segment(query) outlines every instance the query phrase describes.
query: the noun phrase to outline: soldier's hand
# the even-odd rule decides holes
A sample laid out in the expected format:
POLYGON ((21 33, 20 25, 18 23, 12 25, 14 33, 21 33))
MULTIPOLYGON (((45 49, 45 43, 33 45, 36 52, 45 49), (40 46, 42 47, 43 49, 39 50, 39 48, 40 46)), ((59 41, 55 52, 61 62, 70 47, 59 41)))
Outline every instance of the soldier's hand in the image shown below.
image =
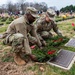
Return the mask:
POLYGON ((57 35, 62 36, 62 34, 60 33, 57 35))

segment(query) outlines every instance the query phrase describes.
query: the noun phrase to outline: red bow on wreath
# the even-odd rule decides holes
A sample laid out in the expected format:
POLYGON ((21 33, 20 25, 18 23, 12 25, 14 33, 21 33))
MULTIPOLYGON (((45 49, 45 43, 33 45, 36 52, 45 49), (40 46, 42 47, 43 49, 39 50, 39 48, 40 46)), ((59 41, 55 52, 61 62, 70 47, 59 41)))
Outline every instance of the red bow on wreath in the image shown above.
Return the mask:
POLYGON ((57 51, 53 50, 52 51, 48 51, 47 54, 50 55, 55 53, 57 51))
POLYGON ((74 22, 73 24, 72 22, 72 26, 75 26, 74 22))

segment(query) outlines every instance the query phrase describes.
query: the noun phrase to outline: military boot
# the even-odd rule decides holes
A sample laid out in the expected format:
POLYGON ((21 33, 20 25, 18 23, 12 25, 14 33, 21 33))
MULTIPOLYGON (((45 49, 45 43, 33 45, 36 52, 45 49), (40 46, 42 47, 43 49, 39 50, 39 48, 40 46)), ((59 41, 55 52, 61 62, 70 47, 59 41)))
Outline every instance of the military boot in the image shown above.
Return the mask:
POLYGON ((17 65, 25 65, 27 63, 21 58, 20 53, 14 53, 14 60, 17 65))

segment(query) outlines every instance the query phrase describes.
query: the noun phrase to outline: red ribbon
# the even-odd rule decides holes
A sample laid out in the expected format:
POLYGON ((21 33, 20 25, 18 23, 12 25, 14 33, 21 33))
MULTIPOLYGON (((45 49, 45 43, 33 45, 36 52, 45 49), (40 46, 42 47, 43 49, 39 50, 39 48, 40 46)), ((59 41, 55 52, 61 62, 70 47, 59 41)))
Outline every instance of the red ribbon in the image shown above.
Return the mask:
POLYGON ((53 50, 51 51, 46 52, 50 55, 55 53, 57 51, 53 50))

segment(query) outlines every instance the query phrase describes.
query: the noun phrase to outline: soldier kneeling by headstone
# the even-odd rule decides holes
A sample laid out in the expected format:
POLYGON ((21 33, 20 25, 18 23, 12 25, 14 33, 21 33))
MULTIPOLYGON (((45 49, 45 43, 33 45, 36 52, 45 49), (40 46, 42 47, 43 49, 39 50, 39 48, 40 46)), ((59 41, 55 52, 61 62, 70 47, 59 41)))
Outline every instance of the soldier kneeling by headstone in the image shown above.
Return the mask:
POLYGON ((37 20, 36 24, 37 28, 37 32, 40 39, 44 44, 45 45, 46 44, 44 40, 43 39, 47 38, 51 38, 52 37, 52 33, 50 32, 52 28, 56 34, 60 36, 62 36, 62 35, 58 28, 54 18, 55 18, 55 13, 53 9, 49 9, 44 13, 42 13, 41 17, 38 19, 37 20))
POLYGON ((22 59, 21 54, 22 52, 26 52, 24 53, 27 54, 32 60, 36 60, 35 56, 33 55, 32 54, 31 47, 30 49, 29 43, 28 36, 27 36, 29 32, 30 34, 30 31, 37 40, 37 46, 38 44, 39 48, 42 48, 42 45, 38 37, 36 32, 36 28, 34 24, 33 26, 32 24, 36 19, 38 16, 36 13, 37 11, 35 8, 31 7, 27 7, 26 12, 27 13, 23 15, 25 16, 19 17, 21 18, 16 19, 13 21, 11 23, 8 27, 7 31, 3 34, 4 35, 0 37, 5 38, 4 43, 5 44, 11 45, 12 47, 12 49, 14 53, 14 60, 18 65, 22 65, 27 63, 22 59))

